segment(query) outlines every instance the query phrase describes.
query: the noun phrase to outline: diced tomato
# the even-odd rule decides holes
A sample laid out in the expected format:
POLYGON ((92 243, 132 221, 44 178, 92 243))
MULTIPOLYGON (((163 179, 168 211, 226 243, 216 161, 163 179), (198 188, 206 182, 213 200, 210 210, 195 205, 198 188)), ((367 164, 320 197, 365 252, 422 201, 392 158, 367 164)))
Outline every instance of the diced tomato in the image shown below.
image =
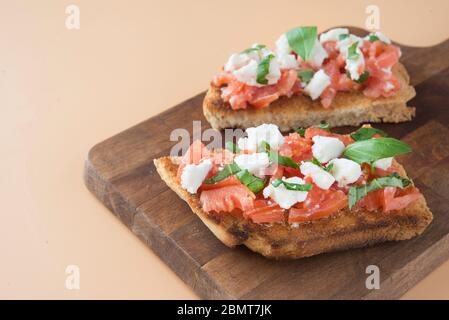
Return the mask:
POLYGON ((297 206, 290 208, 288 219, 290 223, 310 221, 326 217, 348 206, 348 200, 343 191, 337 190, 322 190, 314 185, 311 191, 310 190, 305 202, 301 206, 297 206))
POLYGON ((219 150, 215 150, 211 157, 212 162, 217 165, 219 166, 228 164, 233 162, 235 155, 235 154, 230 151, 226 149, 223 149, 219 150))
POLYGON ((284 216, 285 210, 280 208, 278 204, 270 202, 266 200, 255 200, 253 209, 248 210, 243 212, 243 216, 250 219, 256 223, 272 223, 282 221, 284 220, 284 216))
POLYGON ((253 208, 255 197, 254 193, 249 190, 246 186, 241 184, 239 185, 234 185, 226 186, 219 188, 211 190, 206 190, 202 191, 200 197, 200 201, 202 205, 202 209, 206 212, 230 212, 235 209, 239 209, 243 211, 247 211, 253 208))
POLYGON ((386 212, 393 210, 398 210, 402 209, 406 207, 413 202, 421 198, 422 194, 414 187, 410 187, 403 190, 397 190, 397 188, 392 187, 388 187, 383 189, 384 193, 383 194, 383 211, 386 212))
POLYGON ((311 149, 312 143, 309 139, 301 137, 298 133, 294 132, 285 137, 283 145, 281 145, 279 149, 279 153, 284 156, 290 157, 297 162, 304 160, 308 160, 312 158, 312 153, 311 149))
POLYGON ((177 179, 180 180, 181 176, 182 173, 186 165, 191 164, 199 164, 202 159, 209 158, 210 156, 210 152, 202 142, 198 140, 195 140, 190 146, 184 155, 181 159, 181 163, 178 167, 177 174, 177 179))
POLYGON ((202 191, 205 190, 212 190, 217 189, 228 186, 241 185, 241 183, 233 174, 232 176, 213 184, 209 184, 203 183, 200 187, 202 191))
POLYGON ((341 141, 346 145, 347 145, 353 142, 353 139, 349 136, 351 135, 342 135, 334 133, 332 133, 326 130, 319 128, 313 127, 311 127, 305 130, 305 138, 311 140, 314 136, 318 136, 333 137, 337 138, 341 141))
POLYGON ((374 211, 378 210, 382 208, 383 194, 383 189, 379 189, 368 193, 367 195, 360 200, 358 202, 356 205, 361 208, 364 208, 369 211, 374 211))

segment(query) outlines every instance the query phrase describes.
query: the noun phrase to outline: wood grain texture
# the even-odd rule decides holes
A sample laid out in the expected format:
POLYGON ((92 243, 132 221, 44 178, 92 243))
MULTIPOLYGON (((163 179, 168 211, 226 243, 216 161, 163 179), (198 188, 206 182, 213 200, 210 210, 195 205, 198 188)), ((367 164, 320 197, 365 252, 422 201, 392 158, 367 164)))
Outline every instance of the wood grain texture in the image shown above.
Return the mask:
MULTIPOLYGON (((202 93, 166 111, 98 144, 91 149, 85 163, 85 183, 89 190, 105 205, 203 298, 248 299, 377 299, 398 298, 421 279, 449 257, 449 145, 447 141, 449 134, 449 40, 430 48, 403 47, 402 61, 407 68, 417 91, 417 97, 409 104, 417 107, 417 115, 413 121, 396 125, 382 124, 376 126, 395 137, 402 138, 413 146, 415 152, 400 159, 417 185, 423 192, 434 215, 434 221, 420 237, 397 243, 386 243, 372 247, 320 255, 295 261, 271 261, 242 247, 234 249, 227 248, 207 229, 182 200, 164 184, 156 172, 152 159, 169 154, 174 143, 169 139, 172 128, 184 128, 192 132, 192 120, 201 120, 203 129, 209 127, 202 114, 202 93), (368 265, 378 265, 381 273, 381 290, 367 290, 365 286, 366 275, 365 270, 368 265)), ((363 35, 363 30, 351 28, 354 33, 363 35)), ((337 128, 343 132, 351 128, 337 128)))

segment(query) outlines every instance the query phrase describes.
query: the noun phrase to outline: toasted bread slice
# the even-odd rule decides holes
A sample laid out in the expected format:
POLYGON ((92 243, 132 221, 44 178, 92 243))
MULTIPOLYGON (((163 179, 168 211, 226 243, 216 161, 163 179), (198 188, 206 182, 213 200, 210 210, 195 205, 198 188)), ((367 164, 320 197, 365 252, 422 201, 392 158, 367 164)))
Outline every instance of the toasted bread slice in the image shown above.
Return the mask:
POLYGON ((386 241, 395 241, 409 239, 422 233, 431 222, 433 218, 424 198, 419 199, 404 209, 387 213, 344 209, 326 218, 301 224, 297 227, 278 223, 272 225, 256 224, 238 214, 223 213, 219 214, 209 214, 203 211, 198 196, 190 194, 180 186, 176 178, 179 158, 163 157, 153 160, 158 172, 167 185, 181 197, 212 232, 219 239, 227 246, 232 247, 242 244, 252 250, 269 258, 282 259, 292 259, 311 256, 321 253, 365 246, 386 241))
POLYGON ((263 109, 250 108, 242 110, 232 110, 229 104, 223 101, 220 88, 211 85, 203 102, 203 111, 206 118, 213 128, 218 130, 226 128, 246 128, 256 126, 265 123, 272 123, 278 125, 281 131, 287 131, 300 127, 309 127, 321 121, 327 121, 331 127, 349 125, 357 126, 362 123, 371 122, 390 122, 397 123, 411 120, 415 113, 415 108, 407 107, 406 103, 415 96, 415 90, 409 83, 409 76, 404 66, 398 62, 392 70, 401 83, 401 90, 395 95, 391 97, 374 99, 366 97, 362 92, 338 92, 330 108, 324 108, 319 100, 313 101, 307 96, 301 94, 290 97, 282 97, 263 109))

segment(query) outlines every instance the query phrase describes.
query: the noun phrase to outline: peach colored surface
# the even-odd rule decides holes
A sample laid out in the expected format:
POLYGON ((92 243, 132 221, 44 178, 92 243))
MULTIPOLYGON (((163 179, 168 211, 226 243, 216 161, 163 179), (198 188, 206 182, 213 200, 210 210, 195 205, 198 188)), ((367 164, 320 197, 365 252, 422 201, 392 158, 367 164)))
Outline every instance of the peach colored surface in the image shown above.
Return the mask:
MULTIPOLYGON (((316 24, 321 29, 341 24, 363 26, 366 17, 365 8, 370 1, 164 1, 12 1, 0 0, 0 114, 1 166, 0 193, 2 202, 0 232, 0 298, 198 298, 185 284, 85 189, 82 179, 83 162, 89 148, 98 142, 160 112, 205 89, 211 77, 230 54, 256 42, 271 44, 281 33, 294 26, 316 24), (69 31, 65 26, 65 7, 70 4, 79 5, 81 15, 81 29, 69 31), (72 264, 80 266, 81 275, 80 290, 66 290, 65 285, 65 267, 72 264)), ((448 1, 375 1, 381 9, 381 29, 392 38, 403 43, 423 46, 435 44, 449 37, 448 1)), ((449 261, 436 270, 409 292, 405 298, 449 298, 449 261)))

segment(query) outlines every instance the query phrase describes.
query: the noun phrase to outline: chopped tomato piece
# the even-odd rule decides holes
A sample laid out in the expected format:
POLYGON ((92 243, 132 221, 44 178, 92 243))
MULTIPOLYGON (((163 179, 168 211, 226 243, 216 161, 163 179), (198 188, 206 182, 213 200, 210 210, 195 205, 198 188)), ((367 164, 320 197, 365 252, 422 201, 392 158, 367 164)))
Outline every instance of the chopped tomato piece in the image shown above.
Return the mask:
POLYGON ((202 189, 200 190, 212 190, 217 189, 228 186, 241 185, 241 183, 233 174, 232 176, 213 184, 209 184, 203 183, 200 188, 202 189))
MULTIPOLYGON (((328 216, 348 206, 348 201, 347 197, 343 192, 339 190, 335 191, 327 189, 328 193, 321 189, 314 192, 309 192, 308 199, 310 194, 310 200, 306 199, 304 203, 302 208, 294 207, 290 208, 288 220, 291 223, 298 222, 302 222, 320 219, 328 216), (316 194, 321 191, 323 191, 321 195, 316 194), (322 201, 316 202, 318 198, 322 201)), ((319 189, 319 188, 314 185, 313 189, 319 189)))
POLYGON ((399 190, 393 187, 384 188, 383 199, 383 211, 386 212, 393 210, 398 210, 402 209, 406 207, 413 202, 421 198, 422 194, 414 187, 410 187, 399 191, 399 195, 395 196, 399 190))
POLYGON ((244 217, 251 219, 254 223, 272 223, 282 221, 284 220, 284 209, 280 208, 278 204, 265 200, 255 200, 254 203, 254 208, 243 212, 244 217))
POLYGON ((291 157, 294 161, 299 162, 304 160, 308 160, 312 158, 312 150, 311 152, 312 141, 306 138, 302 138, 298 133, 294 132, 285 137, 283 145, 281 145, 279 149, 279 153, 284 156, 291 157))
POLYGON ((349 136, 351 135, 342 135, 334 133, 332 133, 326 130, 319 128, 315 127, 311 127, 305 130, 305 138, 311 140, 314 136, 318 136, 333 137, 337 138, 341 141, 346 145, 350 144, 351 143, 355 141, 349 136))
POLYGON ((247 211, 253 208, 254 201, 255 197, 254 193, 249 190, 246 186, 241 184, 239 185, 230 185, 215 189, 202 191, 200 197, 200 201, 202 205, 202 209, 206 212, 212 212, 210 211, 221 212, 230 212, 235 209, 239 209, 243 211, 247 211))

